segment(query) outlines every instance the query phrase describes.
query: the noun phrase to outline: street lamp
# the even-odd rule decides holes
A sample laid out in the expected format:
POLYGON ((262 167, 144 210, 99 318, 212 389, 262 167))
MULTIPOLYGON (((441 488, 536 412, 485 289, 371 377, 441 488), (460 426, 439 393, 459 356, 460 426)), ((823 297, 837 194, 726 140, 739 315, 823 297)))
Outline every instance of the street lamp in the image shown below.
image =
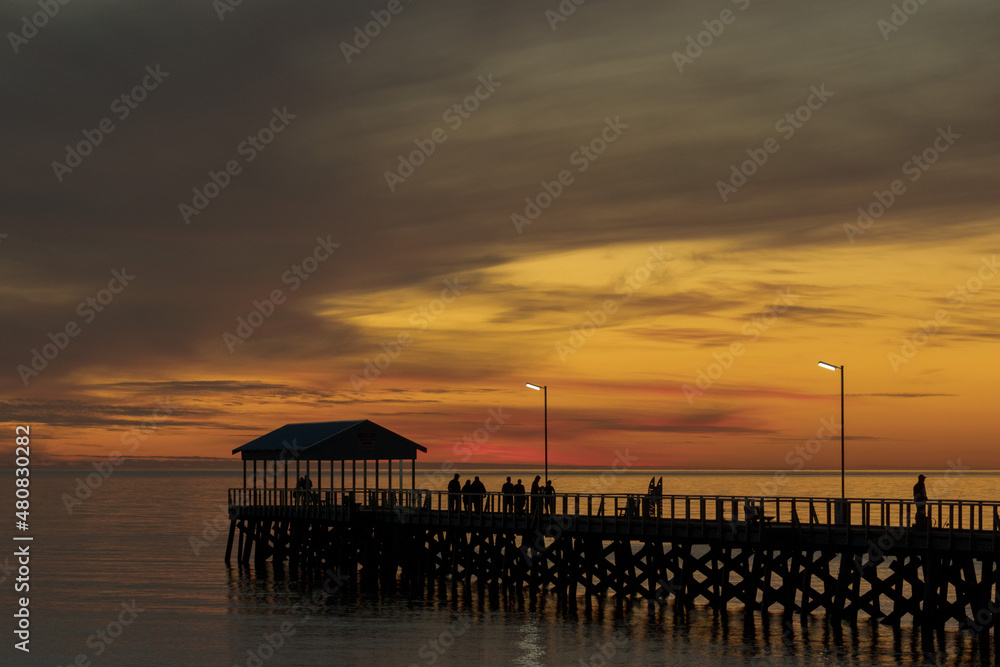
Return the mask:
POLYGON ((548 476, 547 469, 548 465, 547 444, 547 386, 541 386, 531 383, 526 383, 526 387, 536 390, 543 391, 544 411, 544 466, 545 470, 544 474, 545 483, 548 484, 548 476))
POLYGON ((835 371, 839 370, 841 377, 841 462, 842 492, 841 496, 842 500, 845 498, 844 469, 845 469, 844 460, 844 440, 845 436, 844 419, 844 365, 838 366, 821 361, 817 364, 823 368, 835 371))

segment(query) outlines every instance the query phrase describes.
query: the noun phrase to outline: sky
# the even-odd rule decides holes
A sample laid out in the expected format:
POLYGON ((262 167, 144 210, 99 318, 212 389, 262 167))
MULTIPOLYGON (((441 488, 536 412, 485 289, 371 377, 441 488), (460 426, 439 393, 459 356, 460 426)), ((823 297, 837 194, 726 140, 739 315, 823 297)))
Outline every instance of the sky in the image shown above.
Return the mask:
POLYGON ((231 449, 286 423, 368 418, 428 447, 427 463, 538 465, 543 460, 543 397, 524 383, 547 385, 549 464, 609 466, 624 455, 635 466, 704 469, 839 469, 841 371, 844 379, 847 468, 1000 469, 994 414, 1000 374, 997 181, 1000 150, 1000 7, 994 2, 581 2, 281 2, 67 3, 44 15, 38 3, 16 0, 0 8, 4 33, 0 245, 0 418, 7 432, 30 425, 35 465, 91 465, 119 452, 134 466, 232 459, 231 449))

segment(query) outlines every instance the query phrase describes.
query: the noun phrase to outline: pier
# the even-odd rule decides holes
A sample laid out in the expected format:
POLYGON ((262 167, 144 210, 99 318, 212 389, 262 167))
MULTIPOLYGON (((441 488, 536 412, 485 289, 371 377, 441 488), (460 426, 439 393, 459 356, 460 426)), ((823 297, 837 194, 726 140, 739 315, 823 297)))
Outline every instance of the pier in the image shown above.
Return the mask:
POLYGON ((686 605, 704 603, 720 609, 734 601, 754 609, 806 614, 820 609, 835 618, 856 622, 859 613, 893 625, 908 619, 938 623, 954 619, 964 628, 981 631, 992 629, 999 606, 998 502, 932 501, 928 508, 933 525, 913 529, 914 507, 911 501, 852 499, 850 523, 835 523, 838 499, 698 496, 662 496, 643 512, 639 496, 555 494, 555 513, 518 514, 501 511, 502 494, 488 493, 480 511, 449 509, 447 491, 347 489, 321 492, 307 499, 293 489, 230 489, 231 524, 226 559, 230 563, 234 548, 237 563, 287 562, 289 567, 338 571, 365 588, 402 589, 418 596, 454 580, 482 588, 555 592, 561 597, 620 595, 635 596, 686 605))
MULTIPOLYGON (((330 464, 326 489, 276 488, 282 473, 274 462, 272 488, 253 485, 229 490, 230 525, 225 562, 265 565, 307 572, 335 572, 351 587, 424 597, 461 586, 494 595, 554 593, 562 603, 607 596, 646 598, 682 608, 703 604, 724 612, 729 606, 807 617, 815 611, 851 624, 864 617, 895 626, 907 621, 940 628, 951 621, 987 640, 1000 610, 1000 503, 953 500, 931 501, 926 508, 930 520, 916 526, 916 508, 910 500, 776 497, 561 493, 528 498, 524 512, 513 512, 501 493, 487 493, 473 509, 456 508, 447 491, 415 489, 412 463, 409 488, 403 488, 402 462, 397 487, 335 486, 337 468, 330 464)), ((349 479, 342 460, 339 478, 349 479)))

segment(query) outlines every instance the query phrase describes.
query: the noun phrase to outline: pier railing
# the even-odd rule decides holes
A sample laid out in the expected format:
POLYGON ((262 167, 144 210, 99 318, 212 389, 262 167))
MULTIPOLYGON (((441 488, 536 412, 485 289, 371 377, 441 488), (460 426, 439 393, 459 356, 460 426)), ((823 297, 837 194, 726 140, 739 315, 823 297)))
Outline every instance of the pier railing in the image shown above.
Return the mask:
POLYGON ((277 516, 342 518, 352 512, 394 513, 414 519, 447 516, 473 516, 495 521, 504 517, 551 515, 611 519, 636 527, 663 521, 681 521, 705 525, 710 523, 741 522, 762 526, 773 525, 886 528, 912 527, 967 532, 1000 530, 1000 502, 965 500, 929 500, 926 507, 927 521, 918 524, 916 504, 912 501, 899 499, 842 499, 799 497, 711 496, 627 494, 577 494, 573 493, 505 495, 497 492, 482 494, 452 494, 446 491, 414 489, 340 489, 316 491, 295 489, 235 488, 229 490, 229 506, 235 509, 265 509, 277 516))

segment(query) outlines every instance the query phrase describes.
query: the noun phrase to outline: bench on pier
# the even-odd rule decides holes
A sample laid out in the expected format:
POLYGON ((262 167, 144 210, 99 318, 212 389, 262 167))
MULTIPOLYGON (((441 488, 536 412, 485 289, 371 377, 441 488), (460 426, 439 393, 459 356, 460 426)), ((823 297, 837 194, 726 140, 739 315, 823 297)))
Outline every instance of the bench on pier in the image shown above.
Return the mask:
POLYGON ((757 504, 750 500, 747 500, 744 504, 745 519, 747 523, 759 523, 768 524, 775 518, 772 516, 765 516, 764 511, 763 504, 757 504))
MULTIPOLYGON (((640 515, 640 497, 629 495, 626 499, 625 505, 617 508, 616 517, 632 518, 638 518, 640 515)), ((603 512, 603 497, 600 510, 603 512)))

